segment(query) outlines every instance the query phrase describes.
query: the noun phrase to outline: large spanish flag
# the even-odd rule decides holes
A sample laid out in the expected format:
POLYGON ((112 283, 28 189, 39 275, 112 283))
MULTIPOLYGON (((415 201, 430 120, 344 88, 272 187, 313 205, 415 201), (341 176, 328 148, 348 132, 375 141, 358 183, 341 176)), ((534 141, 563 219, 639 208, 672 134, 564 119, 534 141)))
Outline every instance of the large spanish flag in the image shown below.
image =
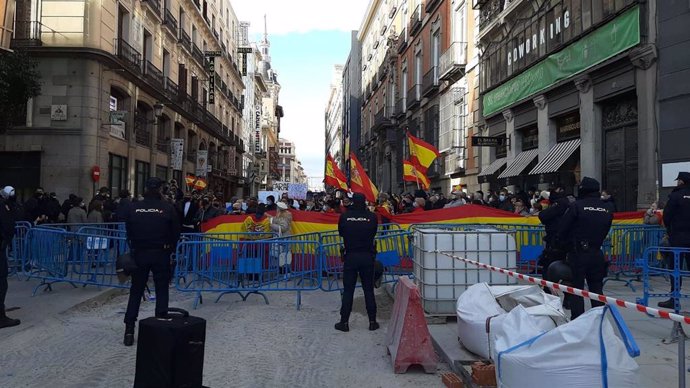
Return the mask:
POLYGON ((374 184, 370 179, 354 153, 350 153, 351 186, 352 192, 357 192, 362 194, 366 197, 367 201, 374 203, 378 196, 378 190, 374 184))
POLYGON ((433 162, 440 154, 437 148, 430 144, 418 138, 414 137, 411 133, 407 132, 408 143, 410 155, 410 162, 418 167, 421 172, 426 173, 427 170, 433 162))
POLYGON ((408 160, 403 160, 403 181, 418 183, 416 184, 423 189, 427 190, 430 186, 430 182, 427 176, 418 169, 413 163, 408 160))
POLYGON ((324 182, 329 185, 335 187, 339 189, 348 190, 347 179, 344 173, 339 169, 332 156, 328 153, 326 161, 326 172, 324 182))
MULTIPOLYGON (((539 219, 535 216, 524 217, 490 207, 475 205, 465 205, 459 207, 396 215, 389 217, 392 222, 398 224, 404 229, 414 224, 509 224, 519 226, 539 225, 539 219)), ((336 232, 338 221, 340 215, 336 213, 325 213, 290 210, 293 217, 291 231, 293 235, 313 233, 336 232)), ((242 224, 248 216, 244 215, 238 216, 227 215, 214 218, 202 225, 202 231, 212 233, 237 233, 242 232, 242 224)), ((614 225, 627 224, 642 224, 644 212, 614 213, 614 225)))

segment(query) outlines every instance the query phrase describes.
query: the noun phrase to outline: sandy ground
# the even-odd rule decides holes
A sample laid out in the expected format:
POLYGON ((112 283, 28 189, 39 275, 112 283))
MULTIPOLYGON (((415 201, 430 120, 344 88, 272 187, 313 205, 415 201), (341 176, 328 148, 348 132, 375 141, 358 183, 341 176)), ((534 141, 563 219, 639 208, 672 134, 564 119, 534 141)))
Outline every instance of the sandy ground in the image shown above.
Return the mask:
MULTIPOLYGON (((273 293, 268 295, 271 305, 266 305, 260 296, 251 296, 245 303, 236 295, 225 295, 218 304, 210 294, 199 309, 192 311, 193 298, 188 294, 181 294, 171 290, 171 305, 189 309, 193 314, 208 319, 204 377, 204 385, 212 387, 441 387, 440 373, 449 369, 441 363, 437 374, 425 374, 419 369, 412 369, 406 374, 394 375, 384 342, 392 301, 381 289, 377 292, 382 329, 369 333, 361 289, 355 293, 355 309, 350 321, 351 332, 343 333, 334 330, 333 325, 339 318, 339 294, 317 291, 303 294, 301 311, 295 310, 295 293, 273 293)), ((127 299, 127 295, 117 295, 104 302, 82 304, 63 312, 49 315, 34 323, 29 322, 0 334, 0 387, 132 387, 134 375, 136 347, 126 348, 121 343, 124 325, 122 321, 127 299)), ((143 303, 140 317, 152 316, 154 302, 143 303)), ((84 290, 62 289, 53 293, 79 292, 84 290)), ((39 308, 37 304, 22 309, 39 308)))

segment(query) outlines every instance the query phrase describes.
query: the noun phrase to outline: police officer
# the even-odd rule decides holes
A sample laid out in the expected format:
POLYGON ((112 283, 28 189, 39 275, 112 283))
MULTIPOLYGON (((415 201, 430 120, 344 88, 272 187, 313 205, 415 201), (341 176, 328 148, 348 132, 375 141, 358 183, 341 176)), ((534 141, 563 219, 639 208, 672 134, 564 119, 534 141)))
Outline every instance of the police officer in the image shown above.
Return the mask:
MULTIPOLYGON (((545 245, 544 250, 539 259, 539 264, 541 267, 543 276, 547 273, 547 269, 551 262, 565 259, 565 252, 558 241, 558 235, 560 223, 562 218, 570 204, 564 193, 554 191, 549 197, 551 202, 550 206, 538 214, 539 221, 544 225, 545 231, 544 241, 545 245)), ((546 291, 549 292, 547 287, 546 291)), ((551 279, 546 279, 552 281, 551 279)))
POLYGON ((20 220, 21 214, 19 206, 16 200, 15 190, 12 186, 7 186, 0 191, 1 200, 0 205, 0 328, 16 326, 20 324, 20 320, 7 317, 5 313, 5 300, 8 289, 8 284, 7 279, 9 270, 8 266, 7 249, 11 244, 15 234, 15 223, 20 220))
POLYGON ((124 320, 126 327, 124 339, 124 346, 132 346, 134 341, 134 329, 141 301, 150 272, 152 272, 156 291, 156 299, 155 316, 160 317, 166 316, 169 296, 168 284, 171 275, 170 256, 176 246, 180 233, 179 217, 172 205, 163 200, 161 189, 163 185, 163 181, 155 177, 147 179, 145 186, 144 200, 132 203, 126 213, 125 224, 132 256, 138 268, 133 273, 128 305, 124 320))
MULTIPOLYGON (((584 289, 585 279, 590 292, 601 294, 603 289, 603 281, 606 275, 606 264, 601 247, 610 229, 614 217, 609 211, 600 197, 600 185, 598 181, 584 176, 578 188, 579 199, 572 204, 563 216, 558 235, 560 240, 569 244, 568 261, 572 268, 573 276, 573 286, 580 289, 584 289)), ((574 319, 584 313, 584 300, 578 296, 566 295, 570 300, 571 319, 574 319)), ((592 307, 600 306, 604 304, 596 301, 591 301, 592 307)))
MULTIPOLYGON (((690 248, 690 172, 680 172, 676 180, 677 186, 670 195, 666 206, 663 212, 663 220, 669 236, 670 247, 690 248)), ((658 303, 658 307, 669 308, 674 308, 674 301, 672 298, 666 301, 658 303)), ((686 262, 686 265, 690 266, 690 255, 684 254, 683 257, 686 262)), ((672 278, 671 285, 671 292, 674 292, 675 283, 672 278)))
POLYGON ((341 318, 340 322, 335 325, 335 329, 345 332, 349 331, 349 317, 352 309, 353 297, 358 275, 361 280, 369 322, 369 330, 376 330, 380 327, 376 320, 376 304, 374 292, 375 252, 374 240, 377 232, 377 219, 374 213, 367 210, 365 203, 365 198, 362 194, 354 193, 352 203, 345 213, 340 216, 338 225, 339 235, 344 239, 344 250, 343 254, 344 268, 343 280, 344 286, 344 292, 342 297, 341 318))

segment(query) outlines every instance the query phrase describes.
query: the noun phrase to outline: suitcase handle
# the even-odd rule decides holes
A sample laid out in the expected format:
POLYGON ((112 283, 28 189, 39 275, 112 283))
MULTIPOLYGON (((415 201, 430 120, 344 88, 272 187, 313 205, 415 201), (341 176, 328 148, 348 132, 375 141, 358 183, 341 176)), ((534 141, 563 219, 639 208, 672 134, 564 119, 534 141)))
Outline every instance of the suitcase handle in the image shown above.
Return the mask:
POLYGON ((189 317, 189 312, 180 308, 170 307, 167 309, 168 313, 177 313, 181 315, 186 318, 187 317, 189 317))

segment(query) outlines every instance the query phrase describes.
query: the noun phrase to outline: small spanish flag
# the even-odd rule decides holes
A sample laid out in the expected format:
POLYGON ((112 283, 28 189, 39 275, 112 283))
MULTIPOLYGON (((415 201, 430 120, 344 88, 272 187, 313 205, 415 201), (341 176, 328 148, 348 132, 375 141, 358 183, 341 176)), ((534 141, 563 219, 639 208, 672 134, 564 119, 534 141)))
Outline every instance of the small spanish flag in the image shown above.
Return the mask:
POLYGON ((193 187, 196 180, 196 177, 191 175, 187 175, 185 178, 185 183, 187 186, 187 187, 191 188, 193 187))
POLYGON ((433 162, 440 154, 437 148, 430 144, 420 139, 415 137, 408 132, 407 133, 408 142, 410 154, 410 162, 417 167, 417 169, 423 173, 427 173, 426 172, 433 162))
POLYGON ((194 183, 194 189, 197 190, 201 191, 205 189, 207 186, 207 184, 204 179, 198 177, 194 183))
POLYGON ((378 196, 378 190, 366 173, 354 153, 350 153, 351 186, 353 192, 358 192, 364 195, 367 201, 374 203, 378 196))
POLYGON ((408 160, 403 160, 403 180, 409 182, 415 182, 423 189, 428 190, 430 187, 430 182, 427 176, 416 167, 413 163, 408 160))
POLYGON ((324 182, 329 185, 335 187, 339 189, 348 190, 347 179, 342 171, 338 167, 334 160, 330 154, 328 153, 326 163, 326 170, 324 182))

